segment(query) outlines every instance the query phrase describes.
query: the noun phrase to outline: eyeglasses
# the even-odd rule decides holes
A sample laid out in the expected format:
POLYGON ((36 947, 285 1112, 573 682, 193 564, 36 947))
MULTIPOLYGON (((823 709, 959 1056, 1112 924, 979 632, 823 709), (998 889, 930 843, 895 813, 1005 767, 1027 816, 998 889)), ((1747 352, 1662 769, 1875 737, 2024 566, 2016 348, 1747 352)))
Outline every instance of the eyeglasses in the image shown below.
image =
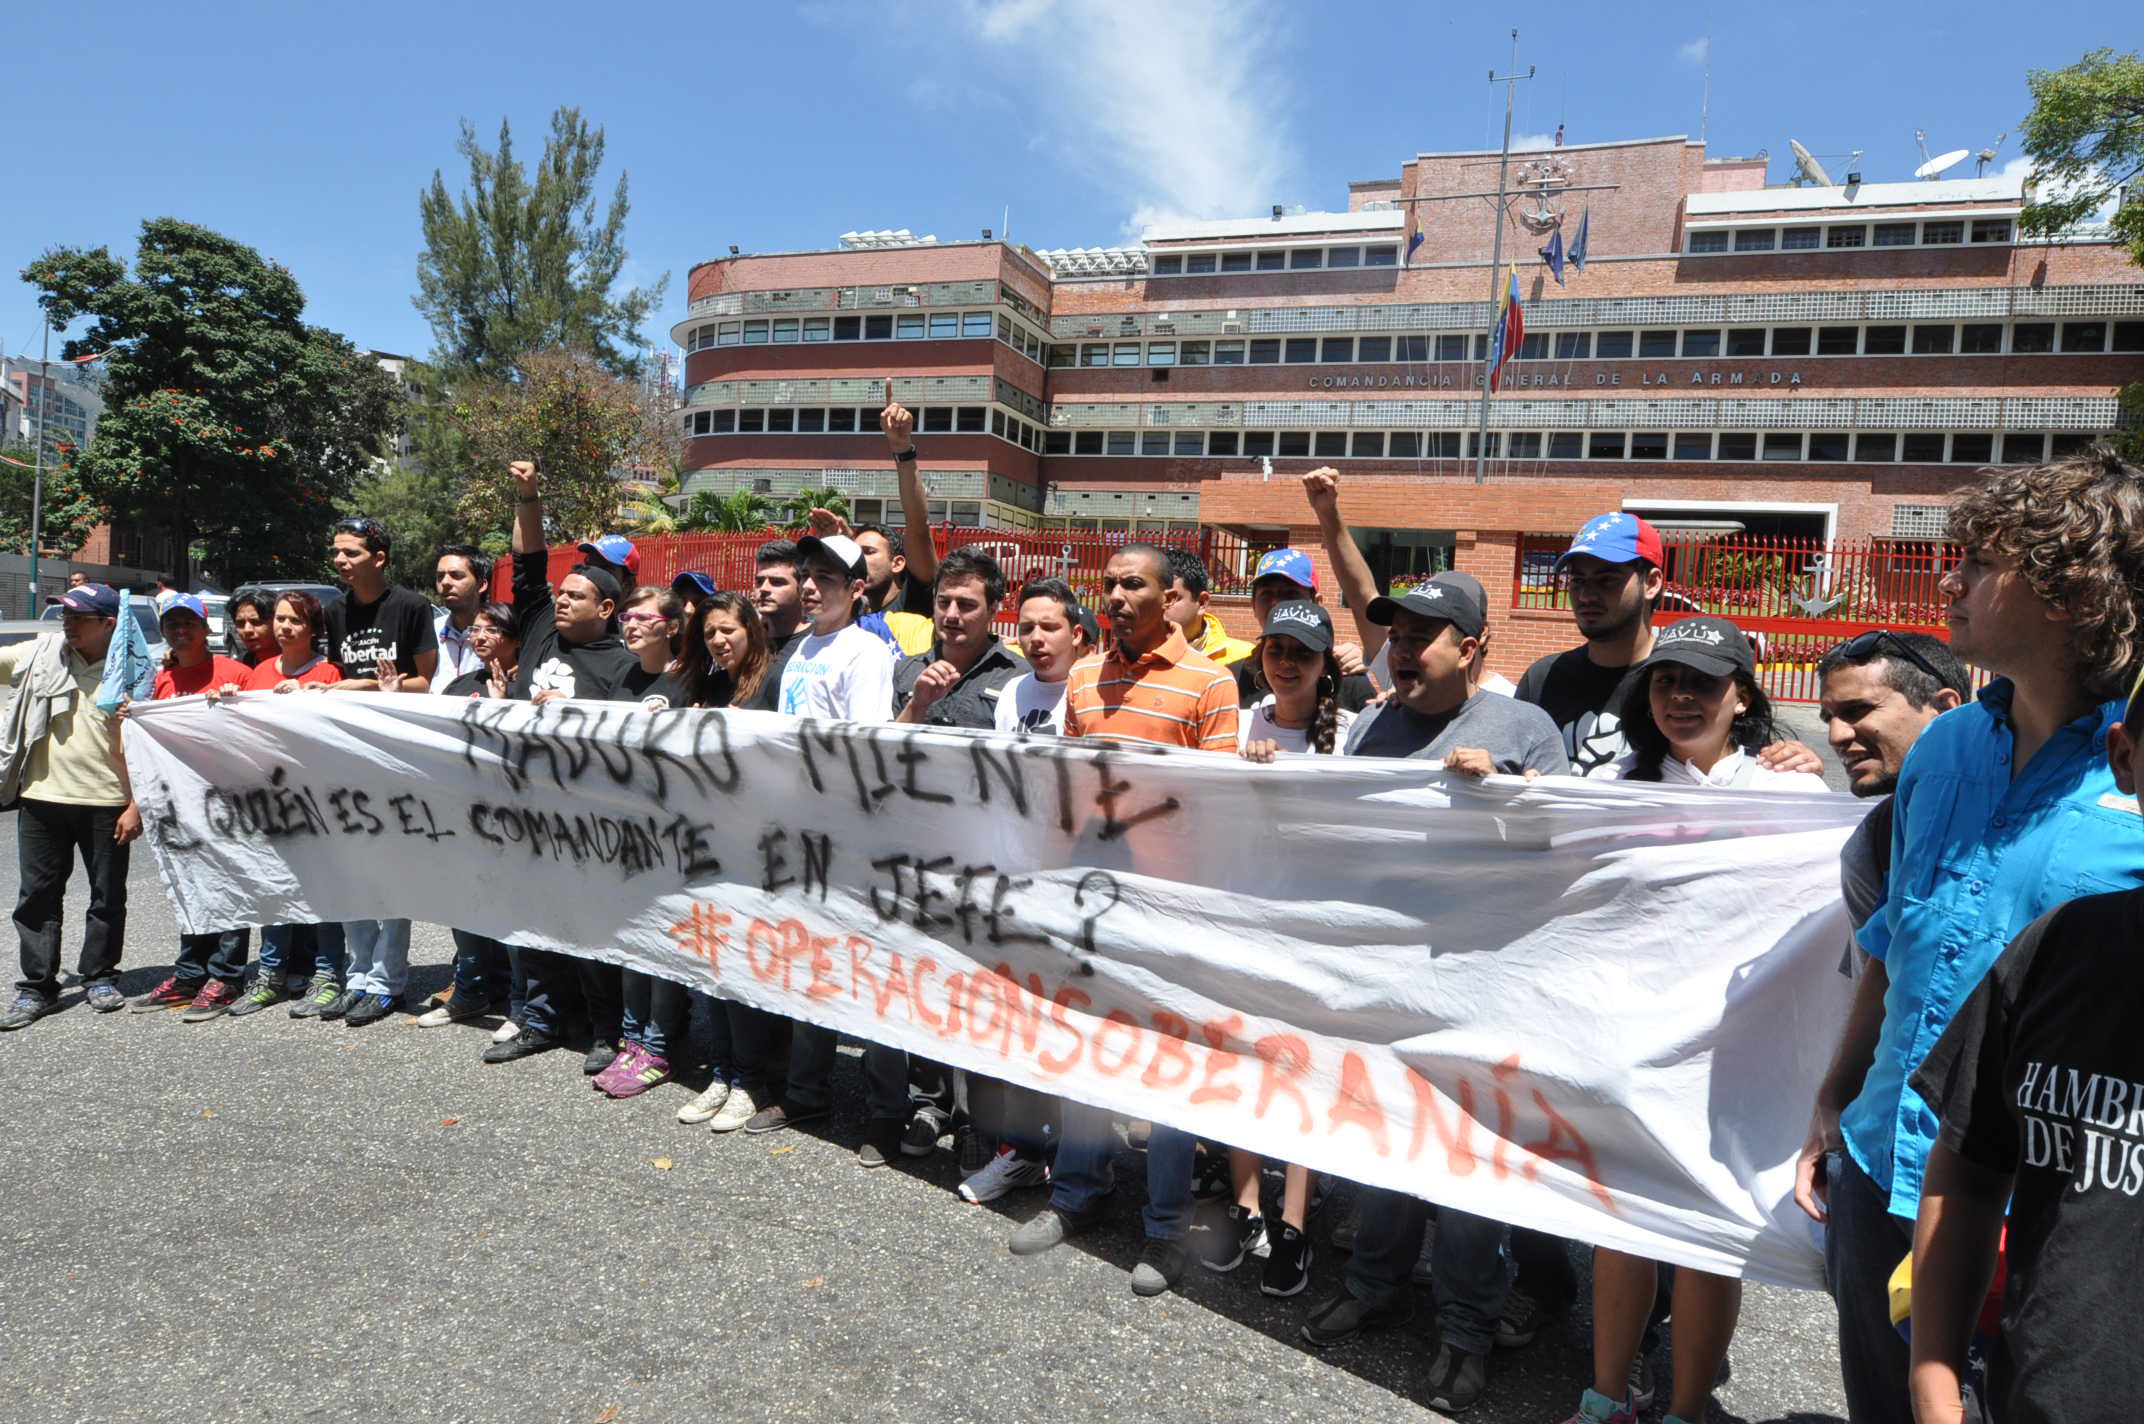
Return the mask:
POLYGON ((1888 630, 1874 629, 1855 636, 1839 646, 1837 653, 1846 662, 1857 665, 1888 649, 1909 661, 1926 673, 1940 686, 1949 685, 1946 677, 1917 652, 1900 636, 1888 630))

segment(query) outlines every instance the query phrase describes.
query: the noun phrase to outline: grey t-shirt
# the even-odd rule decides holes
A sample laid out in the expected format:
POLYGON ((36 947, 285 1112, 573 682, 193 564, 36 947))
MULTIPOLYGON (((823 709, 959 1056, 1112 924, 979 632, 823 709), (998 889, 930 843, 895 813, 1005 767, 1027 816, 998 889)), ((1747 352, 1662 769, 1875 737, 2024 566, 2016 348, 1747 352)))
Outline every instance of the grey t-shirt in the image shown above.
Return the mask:
POLYGON ((1365 711, 1354 723, 1342 750, 1349 755, 1440 759, 1458 747, 1486 749, 1499 772, 1518 774, 1529 769, 1545 774, 1566 775, 1572 769, 1557 725, 1541 707, 1506 697, 1476 693, 1450 712, 1432 717, 1421 716, 1393 700, 1365 711))

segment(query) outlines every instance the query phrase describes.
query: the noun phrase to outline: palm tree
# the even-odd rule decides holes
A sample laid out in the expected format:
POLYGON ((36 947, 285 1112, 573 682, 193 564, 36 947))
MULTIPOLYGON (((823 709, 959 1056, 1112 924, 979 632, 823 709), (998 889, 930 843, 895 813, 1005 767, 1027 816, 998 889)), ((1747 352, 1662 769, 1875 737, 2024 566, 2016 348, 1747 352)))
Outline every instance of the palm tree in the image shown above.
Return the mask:
POLYGON ((834 487, 815 488, 804 487, 781 504, 789 525, 795 527, 807 524, 812 509, 823 508, 843 519, 848 517, 850 507, 847 497, 834 487))
POLYGON ((738 490, 726 496, 703 490, 695 493, 683 516, 678 520, 678 529, 691 532, 749 532, 771 527, 782 506, 771 496, 753 490, 738 490))

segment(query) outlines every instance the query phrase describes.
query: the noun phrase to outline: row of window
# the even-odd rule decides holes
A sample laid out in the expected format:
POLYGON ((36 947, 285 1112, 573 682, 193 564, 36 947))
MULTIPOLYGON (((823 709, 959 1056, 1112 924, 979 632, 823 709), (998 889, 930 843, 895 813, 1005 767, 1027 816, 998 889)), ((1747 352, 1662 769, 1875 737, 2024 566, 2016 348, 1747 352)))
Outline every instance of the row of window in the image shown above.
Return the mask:
POLYGON ((987 311, 907 312, 845 316, 792 317, 717 322, 696 327, 687 333, 687 353, 717 347, 869 340, 958 339, 999 339, 1039 364, 1043 360, 1044 337, 1008 316, 987 311))
POLYGON ((1395 245, 1356 245, 1153 255, 1149 266, 1153 277, 1238 273, 1392 267, 1399 264, 1399 248, 1395 245))
MULTIPOLYGON (((876 434, 879 429, 879 409, 866 407, 772 407, 764 408, 725 408, 685 412, 683 430, 689 436, 741 434, 876 434)), ((996 407, 978 406, 925 406, 914 409, 918 434, 959 433, 994 435, 1030 450, 1040 451, 1046 434, 1042 428, 996 407)))
POLYGON ((1868 223, 1816 224, 1689 231, 1686 237, 1686 252, 1697 254, 1768 252, 1776 250, 1857 249, 1867 247, 1948 246, 1966 244, 2006 244, 2013 240, 2013 223, 2009 218, 1967 220, 1954 218, 1868 223))
MULTIPOLYGON (((1519 360, 1691 359, 1810 356, 2144 352, 2144 321, 2087 321, 1939 323, 1602 331, 1536 332, 1523 337, 1519 360)), ((1486 360, 1487 335, 1450 333, 1430 335, 1271 338, 1060 344, 1048 346, 1048 365, 1054 368, 1274 364, 1419 364, 1486 360)))

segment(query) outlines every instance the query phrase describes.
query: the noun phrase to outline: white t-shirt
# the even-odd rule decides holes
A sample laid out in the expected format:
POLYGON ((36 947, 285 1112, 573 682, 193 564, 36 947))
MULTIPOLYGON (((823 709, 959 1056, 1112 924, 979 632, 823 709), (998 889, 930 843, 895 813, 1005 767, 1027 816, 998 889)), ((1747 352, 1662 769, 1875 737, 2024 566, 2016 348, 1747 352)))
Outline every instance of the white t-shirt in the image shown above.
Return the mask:
POLYGON ((1026 731, 1031 734, 1063 735, 1067 681, 1043 682, 1031 673, 1024 673, 1007 682, 999 692, 995 707, 995 729, 1002 732, 1026 731))
MULTIPOLYGON (((1239 714, 1238 728, 1239 750, 1256 741, 1274 741, 1283 752, 1308 753, 1312 751, 1311 728, 1284 728, 1273 719, 1277 699, 1269 693, 1262 701, 1239 714)), ((1343 709, 1338 712, 1335 743, 1335 751, 1344 746, 1349 727, 1356 715, 1343 709)))
MULTIPOLYGON (((1662 758, 1661 784, 1824 794, 1830 789, 1820 775, 1804 772, 1779 772, 1763 767, 1747 752, 1735 749, 1715 763, 1710 772, 1704 772, 1671 755, 1662 758)), ((1638 762, 1634 752, 1595 768, 1587 774, 1590 779, 1627 779, 1638 762)))
POLYGON ((784 667, 780 681, 779 710, 790 715, 879 724, 892 719, 894 652, 884 640, 852 622, 831 635, 807 634, 784 667))

